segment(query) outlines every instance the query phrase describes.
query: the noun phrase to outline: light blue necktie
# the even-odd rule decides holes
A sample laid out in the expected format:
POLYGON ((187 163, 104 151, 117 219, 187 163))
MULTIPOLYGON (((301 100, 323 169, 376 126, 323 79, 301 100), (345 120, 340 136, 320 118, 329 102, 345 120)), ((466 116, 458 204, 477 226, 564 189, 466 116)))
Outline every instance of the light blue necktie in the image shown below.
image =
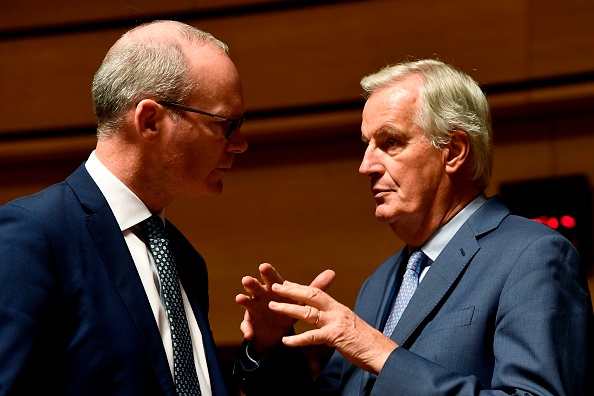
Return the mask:
POLYGON ((393 307, 384 327, 383 334, 390 337, 408 304, 412 296, 416 291, 419 281, 419 272, 422 263, 427 256, 422 251, 418 250, 412 253, 408 261, 405 272, 403 276, 402 283, 399 290, 393 307))

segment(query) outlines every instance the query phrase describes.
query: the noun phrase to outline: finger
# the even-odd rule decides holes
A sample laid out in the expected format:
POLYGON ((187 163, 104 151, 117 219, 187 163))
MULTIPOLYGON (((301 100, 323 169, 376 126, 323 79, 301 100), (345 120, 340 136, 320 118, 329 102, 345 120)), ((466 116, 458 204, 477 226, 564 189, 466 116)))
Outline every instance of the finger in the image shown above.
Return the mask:
POLYGON ((336 275, 334 271, 328 269, 319 274, 310 284, 311 287, 315 287, 325 291, 330 287, 334 280, 336 275))
POLYGON ((238 294, 235 298, 235 302, 247 311, 252 312, 260 311, 264 309, 268 309, 267 306, 267 300, 259 300, 250 296, 242 294, 238 294))
POLYGON ((263 285, 256 279, 250 276, 244 276, 241 281, 245 291, 255 297, 259 297, 264 295, 267 291, 266 287, 263 285))
POLYGON ((301 305, 285 303, 281 303, 272 301, 269 304, 269 308, 273 311, 305 322, 311 324, 315 324, 318 320, 318 316, 319 310, 315 308, 308 305, 301 305))
POLYGON ((283 337, 282 340, 283 344, 289 347, 300 347, 312 345, 320 345, 326 343, 322 335, 321 330, 315 329, 296 335, 283 337))
POLYGON ((244 320, 241 322, 240 327, 245 339, 250 340, 253 338, 254 334, 253 327, 250 320, 249 313, 246 311, 244 315, 244 320))
POLYGON ((273 285, 272 290, 281 297, 287 298, 301 304, 312 306, 319 309, 326 310, 332 305, 334 301, 328 294, 317 288, 298 284, 286 281, 282 285, 278 284, 273 285))
POLYGON ((317 315, 317 317, 314 323, 314 325, 319 326, 323 325, 321 323, 321 319, 322 311, 320 310, 318 310, 317 315))
POLYGON ((238 294, 235 298, 235 302, 243 308, 246 309, 252 305, 253 305, 253 301, 251 297, 243 294, 238 294))
POLYGON ((268 263, 264 263, 259 266, 259 271, 264 284, 270 288, 274 283, 283 283, 283 279, 280 275, 272 265, 268 263))
POLYGON ((258 302, 253 299, 252 297, 241 294, 240 294, 235 297, 235 302, 242 308, 247 312, 256 312, 258 309, 258 302))

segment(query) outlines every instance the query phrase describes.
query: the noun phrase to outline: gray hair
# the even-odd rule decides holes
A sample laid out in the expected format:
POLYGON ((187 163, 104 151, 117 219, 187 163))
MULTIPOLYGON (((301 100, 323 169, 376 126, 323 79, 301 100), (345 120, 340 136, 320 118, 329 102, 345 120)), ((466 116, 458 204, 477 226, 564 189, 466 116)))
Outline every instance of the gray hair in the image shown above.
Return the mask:
POLYGON ((457 69, 438 60, 428 59, 406 62, 384 68, 376 73, 364 77, 360 83, 368 98, 374 91, 387 87, 412 75, 419 75, 423 81, 423 86, 420 90, 420 103, 413 121, 422 128, 428 141, 435 147, 440 148, 449 143, 453 131, 462 130, 468 134, 471 148, 470 155, 473 167, 472 181, 483 189, 487 187, 491 176, 493 163, 492 144, 492 136, 490 112, 486 97, 478 85, 471 77, 457 69))
POLYGON ((228 53, 227 45, 206 32, 180 22, 172 21, 154 21, 137 27, 127 32, 112 46, 94 77, 92 87, 92 93, 95 113, 97 118, 97 139, 109 137, 123 124, 125 111, 145 98, 169 101, 185 101, 193 95, 195 88, 188 82, 192 81, 188 62, 183 53, 180 39, 201 45, 211 44, 228 53), (139 33, 138 30, 161 23, 165 29, 171 28, 168 35, 158 31, 146 34, 139 33))

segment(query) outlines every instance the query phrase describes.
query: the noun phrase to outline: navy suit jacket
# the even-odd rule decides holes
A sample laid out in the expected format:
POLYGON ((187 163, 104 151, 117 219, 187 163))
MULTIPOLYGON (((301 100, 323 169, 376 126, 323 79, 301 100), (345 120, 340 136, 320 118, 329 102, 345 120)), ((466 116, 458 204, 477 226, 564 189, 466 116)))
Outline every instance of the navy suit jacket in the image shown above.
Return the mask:
MULTIPOLYGON (((296 351, 282 346, 276 353, 264 359, 257 369, 246 368, 241 350, 235 365, 235 373, 247 395, 383 395, 463 395, 486 394, 587 395, 586 383, 592 375, 593 318, 591 301, 584 271, 577 252, 569 241, 548 227, 530 220, 511 215, 499 198, 491 198, 467 220, 433 263, 414 294, 391 337, 400 347, 394 350, 377 377, 354 366, 336 352, 315 383, 308 379, 303 360, 296 351)), ((391 307, 394 293, 400 283, 408 255, 399 251, 383 263, 365 283, 360 291, 354 312, 371 325, 381 330, 391 307)))
MULTIPOLYGON (((63 182, 34 195, 18 199, 0 208, 0 395, 24 395, 45 394, 68 395, 175 395, 174 384, 158 328, 136 268, 115 218, 104 197, 83 165, 63 182)), ((207 317, 209 304, 207 270, 203 259, 177 229, 167 222, 167 229, 181 280, 201 330, 214 395, 228 395, 207 317)))

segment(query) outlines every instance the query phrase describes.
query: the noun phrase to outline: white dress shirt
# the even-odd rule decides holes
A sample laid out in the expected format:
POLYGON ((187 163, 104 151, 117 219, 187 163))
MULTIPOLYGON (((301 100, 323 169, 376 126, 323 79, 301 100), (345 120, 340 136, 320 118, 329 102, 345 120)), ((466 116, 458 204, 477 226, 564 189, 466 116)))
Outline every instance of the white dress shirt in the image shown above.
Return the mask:
MULTIPOLYGON (((119 225, 136 267, 146 293, 161 336, 171 371, 173 377, 173 351, 169 324, 160 293, 160 284, 155 263, 151 253, 147 246, 138 236, 140 232, 139 223, 153 215, 140 199, 101 163, 93 150, 85 165, 87 170, 105 197, 119 225)), ((184 308, 190 329, 194 358, 202 395, 207 396, 212 396, 209 374, 201 333, 194 314, 180 281, 180 285, 184 308)), ((164 210, 156 214, 164 220, 164 210)))

